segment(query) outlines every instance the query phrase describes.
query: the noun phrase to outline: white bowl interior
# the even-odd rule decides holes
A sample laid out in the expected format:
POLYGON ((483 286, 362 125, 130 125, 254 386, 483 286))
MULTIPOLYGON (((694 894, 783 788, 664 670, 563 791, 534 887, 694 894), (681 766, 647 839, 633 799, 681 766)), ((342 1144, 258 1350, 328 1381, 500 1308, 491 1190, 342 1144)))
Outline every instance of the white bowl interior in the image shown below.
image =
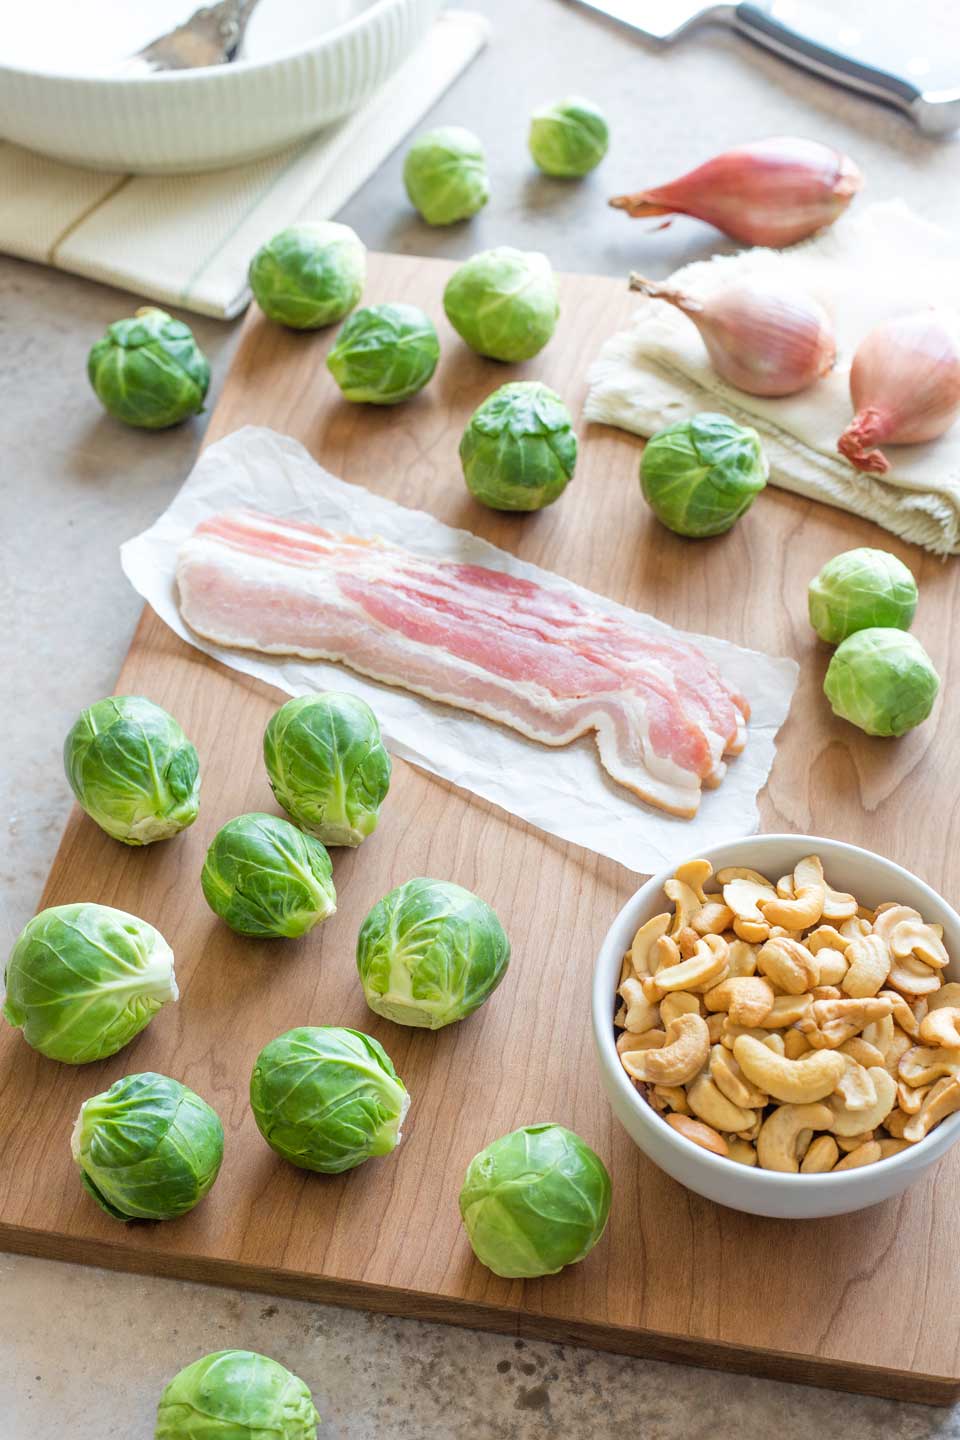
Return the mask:
MULTIPOLYGON (((726 1204, 760 1214, 811 1217, 861 1208, 899 1192, 939 1159, 960 1135, 960 1112, 944 1120, 926 1138, 902 1153, 862 1169, 826 1175, 795 1175, 749 1168, 701 1149, 670 1128, 639 1094, 620 1064, 616 1050, 613 1018, 621 961, 637 928, 655 914, 670 907, 661 887, 677 867, 673 865, 643 886, 621 910, 605 939, 595 970, 593 998, 594 1038, 606 1089, 614 1109, 641 1148, 684 1184, 726 1204)), ((924 881, 885 858, 842 842, 811 836, 759 835, 711 848, 704 856, 717 869, 730 865, 748 865, 775 880, 806 854, 819 854, 832 887, 852 893, 869 908, 890 900, 912 905, 930 922, 941 924, 951 961, 946 972, 949 979, 960 980, 960 915, 924 881)))

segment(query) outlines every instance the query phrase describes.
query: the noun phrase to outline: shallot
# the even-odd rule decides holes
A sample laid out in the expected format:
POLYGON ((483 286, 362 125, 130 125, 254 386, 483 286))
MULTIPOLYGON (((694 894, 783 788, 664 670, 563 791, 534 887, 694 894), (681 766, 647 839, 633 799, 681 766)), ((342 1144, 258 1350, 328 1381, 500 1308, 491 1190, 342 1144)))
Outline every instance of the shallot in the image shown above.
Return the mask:
POLYGON ((821 304, 805 292, 765 281, 739 281, 699 299, 667 284, 657 284, 633 273, 630 278, 630 288, 676 307, 697 326, 715 371, 724 380, 749 394, 769 397, 786 396, 807 388, 832 368, 837 353, 832 321, 821 304))
POLYGON ((838 440, 838 450, 860 471, 882 475, 890 469, 890 462, 877 446, 881 443, 908 444, 927 442, 945 434, 960 413, 960 341, 950 320, 932 309, 891 320, 872 330, 858 346, 850 372, 850 395, 856 415, 838 440))
POLYGON ((754 142, 723 153, 670 183, 611 199, 611 206, 625 210, 633 217, 684 214, 705 220, 746 245, 780 247, 793 244, 834 223, 863 185, 862 173, 851 159, 830 146, 804 139, 784 137, 754 142))

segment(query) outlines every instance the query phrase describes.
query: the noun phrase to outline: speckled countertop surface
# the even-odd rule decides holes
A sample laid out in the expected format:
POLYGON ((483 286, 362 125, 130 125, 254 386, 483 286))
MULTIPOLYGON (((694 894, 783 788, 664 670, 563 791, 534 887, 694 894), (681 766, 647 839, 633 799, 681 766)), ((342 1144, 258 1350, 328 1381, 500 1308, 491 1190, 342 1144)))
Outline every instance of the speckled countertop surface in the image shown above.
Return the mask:
MULTIPOLYGON (((238 1345, 274 1354, 308 1380, 323 1418, 322 1439, 530 1440, 538 1436, 635 1440, 778 1439, 911 1440, 960 1436, 960 1413, 924 1409, 234 1292, 0 1255, 0 1434, 4 1440, 149 1440, 158 1391, 178 1367, 208 1350, 238 1345)), ((429 118, 475 128, 489 149, 494 199, 470 226, 432 232, 410 215, 400 186, 400 150, 342 212, 371 248, 461 257, 496 242, 546 250, 558 268, 617 274, 642 265, 655 276, 709 252, 716 235, 689 221, 649 236, 602 204, 607 195, 676 174, 730 144, 774 133, 811 134, 853 153, 868 176, 868 198, 906 197, 920 213, 948 225, 957 221, 960 141, 927 141, 896 115, 812 80, 721 30, 704 30, 669 52, 653 52, 630 34, 564 0, 484 0, 496 30, 490 47, 429 118), (527 115, 541 100, 575 90, 596 98, 608 111, 615 141, 602 168, 580 186, 545 180, 533 171, 524 152, 527 115)), ((152 520, 177 489, 201 442, 202 422, 156 436, 127 431, 101 415, 84 381, 85 353, 107 323, 132 309, 131 297, 67 276, 0 257, 0 686, 4 739, 0 778, 0 943, 4 948, 33 911, 69 802, 58 755, 63 736, 79 709, 111 690, 140 608, 118 569, 117 545, 152 520)), ((198 319, 195 332, 214 365, 214 402, 239 328, 198 319)), ((832 9, 877 22, 906 12, 897 0, 833 0, 832 9)), ((909 15, 941 16, 944 35, 956 36, 951 0, 915 0, 909 15)))

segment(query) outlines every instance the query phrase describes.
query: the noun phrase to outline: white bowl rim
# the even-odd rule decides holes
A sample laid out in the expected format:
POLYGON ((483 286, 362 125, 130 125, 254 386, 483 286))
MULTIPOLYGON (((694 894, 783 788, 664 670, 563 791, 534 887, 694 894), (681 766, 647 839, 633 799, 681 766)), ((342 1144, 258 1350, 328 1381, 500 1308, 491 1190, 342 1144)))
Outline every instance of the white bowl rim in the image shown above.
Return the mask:
POLYGON ((132 86, 157 84, 185 88, 213 77, 223 77, 223 84, 230 78, 265 71, 305 57, 319 54, 355 31, 365 28, 374 17, 385 11, 405 8, 411 0, 374 0, 367 8, 334 28, 325 32, 316 40, 260 61, 237 60, 226 64, 195 67, 183 70, 164 70, 142 74, 76 73, 0 62, 0 74, 15 75, 43 81, 54 81, 80 88, 128 88, 132 86))
MULTIPOLYGON (((697 1146, 677 1132, 639 1095, 619 1061, 610 1011, 613 994, 608 994, 602 981, 602 964, 614 933, 643 890, 661 885, 685 861, 678 861, 651 877, 621 907, 604 937, 594 971, 592 1002, 595 1041, 616 1076, 615 1085, 647 1122, 659 1125, 667 1142, 685 1156, 695 1152, 698 1160, 717 1176, 747 1172, 751 1184, 766 1193, 801 1188, 813 1181, 839 1192, 844 1187, 857 1188, 863 1179, 858 1169, 843 1172, 808 1175, 751 1168, 697 1146)), ((861 846, 830 838, 783 832, 736 837, 704 847, 703 856, 735 845, 746 847, 762 842, 790 842, 808 854, 818 853, 816 849, 853 852, 871 861, 878 861, 926 892, 937 905, 947 908, 960 929, 960 916, 941 895, 907 868, 861 846)), ((935 1146, 942 1154, 955 1142, 960 1124, 960 1112, 955 1112, 908 1149, 869 1165, 870 1173, 882 1166, 887 1171, 935 1146)))

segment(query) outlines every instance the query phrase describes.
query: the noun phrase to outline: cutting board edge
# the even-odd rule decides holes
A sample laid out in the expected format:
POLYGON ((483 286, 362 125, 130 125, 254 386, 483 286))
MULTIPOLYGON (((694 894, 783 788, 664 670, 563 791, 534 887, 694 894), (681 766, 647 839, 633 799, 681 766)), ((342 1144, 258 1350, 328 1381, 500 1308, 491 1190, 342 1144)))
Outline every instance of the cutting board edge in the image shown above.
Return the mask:
POLYGON ((391 1289, 319 1274, 266 1269, 239 1261, 148 1251, 0 1223, 0 1251, 48 1260, 64 1261, 129 1273, 228 1287, 433 1323, 451 1324, 515 1338, 586 1347, 645 1360, 679 1364, 938 1407, 948 1407, 960 1401, 960 1376, 944 1376, 859 1365, 684 1336, 561 1318, 531 1311, 403 1289, 391 1289))

